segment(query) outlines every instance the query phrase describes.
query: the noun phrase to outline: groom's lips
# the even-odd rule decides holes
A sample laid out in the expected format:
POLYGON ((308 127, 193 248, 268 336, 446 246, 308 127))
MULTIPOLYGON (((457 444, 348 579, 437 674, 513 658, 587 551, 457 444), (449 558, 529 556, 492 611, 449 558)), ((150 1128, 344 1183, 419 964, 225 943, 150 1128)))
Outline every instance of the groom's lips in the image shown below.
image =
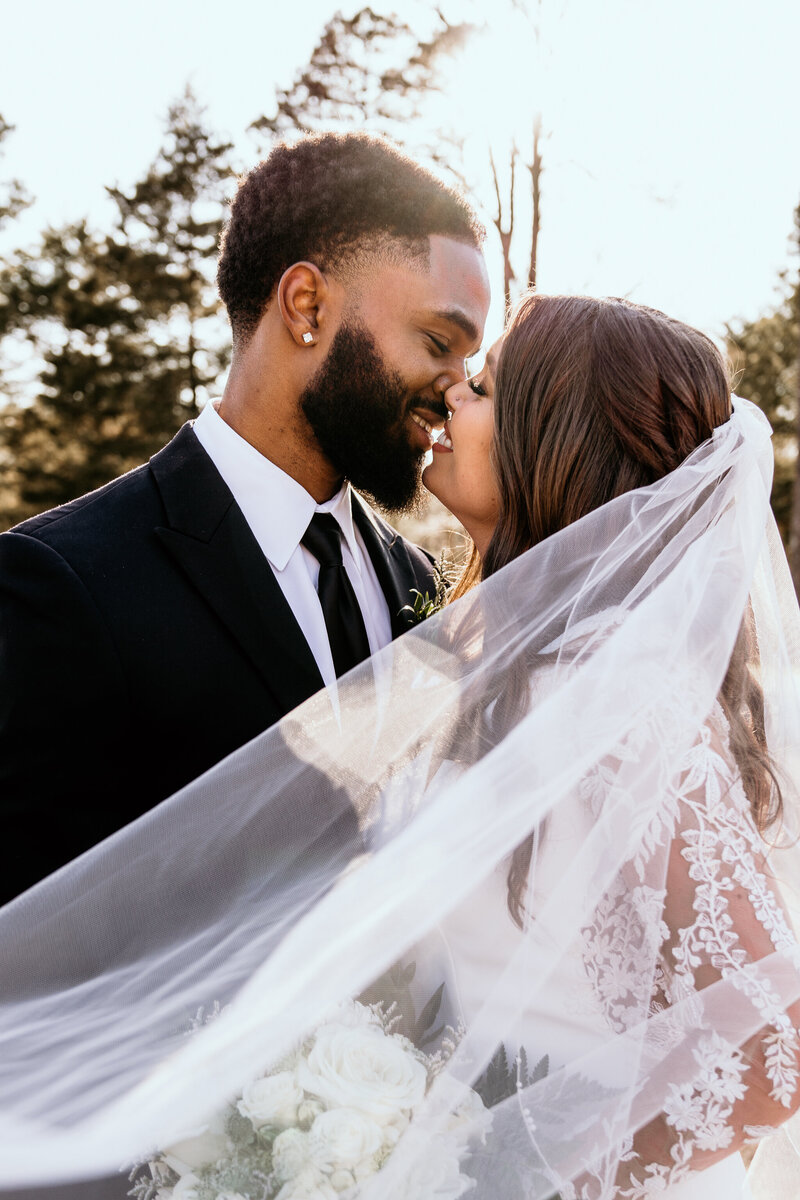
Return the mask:
POLYGON ((413 407, 409 412, 409 420, 412 438, 422 451, 430 450, 434 442, 438 430, 444 427, 446 413, 428 405, 413 407))
POLYGON ((446 406, 442 403, 438 404, 434 403, 425 403, 412 406, 412 411, 421 417, 435 428, 444 426, 448 413, 446 406))

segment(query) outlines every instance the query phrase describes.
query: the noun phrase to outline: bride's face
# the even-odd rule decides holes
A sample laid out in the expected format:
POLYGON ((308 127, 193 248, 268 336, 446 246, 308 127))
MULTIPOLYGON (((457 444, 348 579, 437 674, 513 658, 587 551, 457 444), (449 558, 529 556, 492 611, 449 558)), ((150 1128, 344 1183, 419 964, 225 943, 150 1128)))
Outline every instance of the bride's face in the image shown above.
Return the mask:
POLYGON ((484 553, 495 527, 498 514, 498 494, 490 459, 494 423, 493 414, 494 379, 501 342, 497 341, 489 350, 483 370, 461 383, 452 386, 445 394, 445 402, 451 414, 440 441, 433 445, 433 460, 423 473, 424 486, 453 513, 469 533, 480 552, 484 553))

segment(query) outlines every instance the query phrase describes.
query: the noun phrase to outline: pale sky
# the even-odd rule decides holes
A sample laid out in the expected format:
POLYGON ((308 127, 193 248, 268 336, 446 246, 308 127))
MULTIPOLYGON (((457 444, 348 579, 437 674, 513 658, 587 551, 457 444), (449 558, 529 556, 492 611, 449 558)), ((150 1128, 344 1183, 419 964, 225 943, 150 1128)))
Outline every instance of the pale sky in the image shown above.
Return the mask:
MULTIPOLYGON (((526 144, 533 111, 541 108, 545 128, 540 290, 622 295, 663 308, 719 337, 727 319, 756 316, 775 301, 778 270, 790 264, 788 239, 800 193, 800 1, 672 0, 540 0, 541 36, 537 47, 524 21, 510 17, 511 0, 446 5, 450 17, 485 16, 492 28, 450 80, 448 100, 472 132, 477 200, 492 201, 483 143, 488 130, 500 157, 514 132, 526 144)), ((0 181, 16 174, 37 197, 36 206, 0 240, 0 248, 32 241, 39 228, 87 215, 101 225, 110 215, 104 184, 130 184, 143 172, 159 147, 167 105, 191 82, 215 129, 233 139, 243 166, 255 162, 255 148, 244 129, 271 105, 276 84, 288 84, 337 6, 334 0, 308 0, 291 4, 149 0, 124 5, 98 0, 41 0, 28 6, 6 0, 1 7, 0 113, 16 127, 0 160, 0 181)), ((525 268, 529 209, 520 195, 518 267, 525 268)), ((493 288, 499 294, 502 279, 494 239, 487 244, 493 288)), ((396 10, 415 21, 419 2, 397 0, 396 10)), ((500 307, 495 304, 487 335, 499 329, 500 307)), ((362 5, 342 3, 349 14, 362 5)))

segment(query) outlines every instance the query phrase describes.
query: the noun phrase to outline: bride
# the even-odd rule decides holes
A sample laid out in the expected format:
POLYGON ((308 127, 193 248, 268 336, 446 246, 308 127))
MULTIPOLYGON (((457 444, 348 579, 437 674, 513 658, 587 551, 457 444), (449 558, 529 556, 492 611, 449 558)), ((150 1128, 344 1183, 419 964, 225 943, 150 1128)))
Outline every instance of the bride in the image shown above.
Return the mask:
POLYGON ((789 1153, 780 1192, 756 1189, 792 1140, 778 1129, 800 1108, 800 953, 797 937, 800 614, 768 507, 772 456, 765 418, 730 393, 720 354, 702 334, 628 302, 528 295, 479 375, 446 393, 451 416, 424 480, 471 532, 476 550, 450 604, 178 794, 0 912, 0 1186, 63 1182, 150 1161, 136 1194, 161 1200, 309 1200, 313 1197, 509 1200, 734 1197, 743 1185, 742 1146, 762 1140, 750 1179, 756 1195, 789 1195, 799 1176, 789 1153))
MULTIPOLYGON (((674 471, 731 418, 730 392, 722 356, 704 335, 653 310, 616 300, 531 295, 519 308, 503 341, 501 377, 496 380, 500 344, 490 349, 483 372, 448 392, 449 423, 424 478, 427 488, 455 514, 471 535, 475 551, 458 590, 497 572, 512 559, 626 492, 645 487, 674 471)), ((528 1059, 545 1054, 562 1063, 575 1056, 577 1042, 601 1044, 607 1024, 622 1031, 646 983, 652 1013, 666 1010, 675 999, 711 986, 735 968, 793 944, 788 919, 765 865, 781 806, 781 792, 764 733, 762 687, 748 672, 748 628, 740 630, 719 695, 681 765, 680 784, 651 832, 645 861, 627 863, 600 919, 583 931, 582 944, 562 957, 545 990, 519 1019, 528 1059), (660 904, 663 926, 652 978, 637 975, 640 905, 660 904), (653 857, 667 857, 666 889, 652 887, 653 857)), ((731 1154, 747 1140, 748 1128, 778 1123, 798 1106, 800 999, 746 1045, 747 1068, 733 1069, 726 1107, 699 1092, 636 1133, 622 1194, 639 1197, 665 1187, 671 1197, 731 1197, 744 1175, 742 1159, 731 1154), (783 1042, 787 1075, 770 1070, 770 1054, 777 1038, 783 1042), (702 1178, 680 1184, 690 1170, 716 1163, 702 1178)), ((553 821, 544 824, 440 926, 455 961, 459 995, 469 1017, 481 1007, 483 971, 498 967, 524 935, 526 914, 533 922, 590 832, 603 788, 589 786, 553 821)))

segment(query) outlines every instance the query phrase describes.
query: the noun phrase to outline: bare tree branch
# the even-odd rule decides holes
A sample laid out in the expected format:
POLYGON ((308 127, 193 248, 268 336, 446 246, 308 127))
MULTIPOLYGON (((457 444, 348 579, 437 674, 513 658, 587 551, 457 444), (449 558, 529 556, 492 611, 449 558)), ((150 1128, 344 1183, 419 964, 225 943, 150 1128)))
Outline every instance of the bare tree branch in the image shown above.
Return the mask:
POLYGON ((528 278, 528 285, 532 288, 536 288, 537 282, 537 264, 538 242, 541 222, 540 205, 541 194, 540 185, 542 170, 542 158, 540 148, 541 131, 542 125, 541 114, 537 114, 534 119, 533 130, 533 160, 528 166, 532 180, 532 194, 533 204, 531 250, 528 278))
POLYGON ((510 259, 510 251, 514 225, 514 202, 517 149, 514 144, 511 151, 510 166, 510 188, 509 223, 507 228, 503 229, 503 206, 501 196, 499 178, 493 153, 490 148, 490 163, 497 203, 497 214, 493 221, 500 238, 503 259, 504 281, 504 297, 506 309, 510 306, 510 283, 516 278, 510 259))

